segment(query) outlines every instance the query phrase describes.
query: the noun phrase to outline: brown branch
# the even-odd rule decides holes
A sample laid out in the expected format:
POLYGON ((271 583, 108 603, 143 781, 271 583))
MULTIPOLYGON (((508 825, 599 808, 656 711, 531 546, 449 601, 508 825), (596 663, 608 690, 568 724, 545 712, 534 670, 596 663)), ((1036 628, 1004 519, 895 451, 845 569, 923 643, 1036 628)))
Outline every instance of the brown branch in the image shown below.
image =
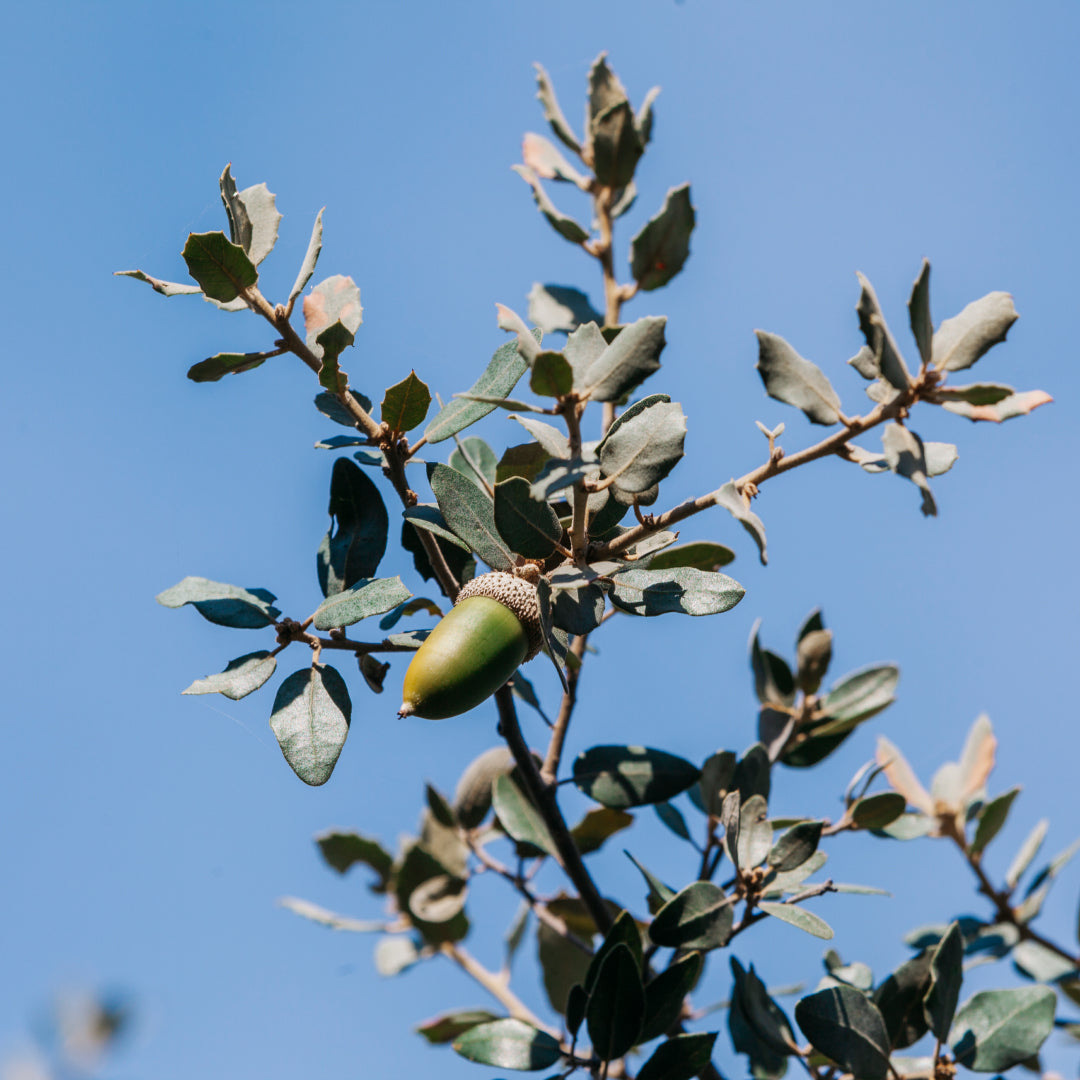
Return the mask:
POLYGON ((579 660, 579 665, 567 665, 566 675, 568 688, 563 696, 559 713, 554 725, 540 775, 546 785, 554 785, 557 781, 557 776, 569 723, 576 703, 576 692, 580 674, 580 665, 583 660, 587 643, 587 634, 574 637, 570 652, 579 660))

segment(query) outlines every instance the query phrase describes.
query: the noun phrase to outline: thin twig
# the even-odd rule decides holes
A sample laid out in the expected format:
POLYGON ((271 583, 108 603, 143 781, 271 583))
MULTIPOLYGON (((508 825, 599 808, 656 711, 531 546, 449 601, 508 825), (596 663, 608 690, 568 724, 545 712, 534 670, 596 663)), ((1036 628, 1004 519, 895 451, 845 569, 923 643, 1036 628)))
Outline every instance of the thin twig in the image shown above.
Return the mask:
POLYGON ((580 666, 585 654, 587 643, 587 635, 580 635, 574 638, 570 651, 580 662, 576 665, 567 665, 566 675, 568 688, 563 696, 559 713, 554 725, 543 765, 540 774, 545 784, 552 785, 556 783, 562 753, 570 721, 576 702, 576 694, 580 673, 580 666))

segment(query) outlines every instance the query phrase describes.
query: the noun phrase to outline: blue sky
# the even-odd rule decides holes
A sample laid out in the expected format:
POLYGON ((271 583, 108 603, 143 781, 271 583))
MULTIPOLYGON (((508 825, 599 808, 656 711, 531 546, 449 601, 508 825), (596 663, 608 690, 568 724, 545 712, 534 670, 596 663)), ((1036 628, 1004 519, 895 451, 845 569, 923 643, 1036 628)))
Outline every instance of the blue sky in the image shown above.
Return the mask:
MULTIPOLYGON (((806 612, 820 604, 836 636, 835 675, 877 660, 901 664, 900 700, 817 771, 781 776, 773 810, 827 814, 881 731, 898 743, 923 777, 956 753, 975 715, 988 711, 1002 744, 993 788, 1026 787, 988 865, 998 876, 1031 824, 1051 817, 1050 853, 1074 839, 1077 740, 1069 673, 1076 665, 1076 341, 1079 10, 1070 3, 765 4, 559 1, 549 3, 277 4, 65 4, 8 11, 1 72, 6 101, 4 313, 5 658, 4 917, 0 922, 0 1058, 24 1045, 35 1012, 58 986, 120 986, 136 998, 141 1018, 112 1075, 145 1078, 393 1075, 438 1069, 445 1078, 487 1074, 419 1041, 409 1026, 448 1007, 485 1004, 484 993, 438 962, 386 983, 371 970, 372 939, 330 934, 273 906, 290 893, 360 916, 378 911, 357 878, 338 879, 320 865, 311 835, 334 824, 393 838, 415 826, 425 778, 450 791, 466 762, 494 742, 494 706, 439 725, 393 718, 399 662, 381 699, 356 688, 353 730, 331 783, 309 790, 288 773, 267 727, 268 692, 238 702, 178 696, 183 686, 264 642, 155 605, 152 596, 187 574, 270 588, 301 618, 318 604, 313 553, 323 532, 331 454, 310 447, 333 428, 311 406, 311 373, 285 359, 211 386, 186 381, 187 366, 216 352, 261 349, 271 340, 257 321, 110 276, 133 266, 179 281, 186 233, 225 227, 215 183, 228 160, 242 186, 266 180, 286 217, 263 279, 270 295, 288 291, 318 209, 327 206, 320 275, 350 273, 361 287, 366 320, 345 369, 372 398, 413 369, 444 397, 467 388, 499 342, 493 303, 518 307, 538 279, 599 291, 593 265, 547 228, 511 168, 526 130, 543 130, 530 63, 545 63, 575 124, 589 63, 604 48, 635 101, 660 84, 654 143, 638 176, 641 195, 620 234, 624 246, 673 186, 689 179, 699 218, 690 263, 672 287, 634 300, 626 316, 669 315, 668 350, 650 389, 669 393, 689 414, 688 457, 663 488, 664 506, 713 487, 760 462, 764 445, 752 422, 786 423, 789 450, 816 438, 798 413, 766 398, 755 370, 754 328, 778 332, 825 369, 855 411, 864 385, 843 363, 858 349, 855 270, 869 275, 908 353, 905 302, 922 257, 932 259, 935 321, 996 288, 1011 291, 1022 318, 977 376, 1050 392, 1056 403, 999 428, 938 414, 912 423, 924 438, 958 442, 960 462, 935 484, 941 517, 922 520, 913 487, 833 460, 768 484, 756 508, 769 529, 771 564, 763 570, 738 526, 717 511, 688 523, 682 536, 731 543, 747 597, 733 613, 704 620, 612 621, 591 658, 568 751, 610 741, 658 744, 694 759, 752 742, 754 708, 745 641, 758 616, 768 645, 785 652, 806 612)), ((816 908, 837 927, 837 950, 884 973, 907 955, 899 936, 913 925, 983 908, 952 852, 854 838, 834 845, 834 876, 888 887, 894 899, 831 897, 816 908)), ((768 926, 737 948, 773 984, 818 980, 822 948, 789 928, 768 926)), ((664 877, 690 879, 693 858, 645 811, 631 846, 664 877)), ((1067 942, 1075 933, 1075 866, 1046 906, 1044 932, 1067 942)), ((617 846, 593 858, 598 877, 639 906, 641 888, 617 846)), ((510 920, 515 902, 484 882, 476 920, 510 920)), ((1016 977, 1003 966, 972 974, 972 986, 1011 985, 1016 977)), ((478 430, 495 445, 519 440, 496 415, 478 430)), ((408 563, 392 551, 381 568, 419 586, 408 563)), ((523 996, 540 1005, 532 960, 522 965, 523 996)), ((714 961, 707 997, 725 997, 729 978, 714 961)), ((547 703, 557 701, 550 672, 533 673, 547 703)), ((482 960, 498 962, 492 933, 475 943, 482 960)), ((1074 1069, 1057 1043, 1046 1060, 1074 1069)), ((739 1076, 723 1035, 719 1060, 739 1076)))

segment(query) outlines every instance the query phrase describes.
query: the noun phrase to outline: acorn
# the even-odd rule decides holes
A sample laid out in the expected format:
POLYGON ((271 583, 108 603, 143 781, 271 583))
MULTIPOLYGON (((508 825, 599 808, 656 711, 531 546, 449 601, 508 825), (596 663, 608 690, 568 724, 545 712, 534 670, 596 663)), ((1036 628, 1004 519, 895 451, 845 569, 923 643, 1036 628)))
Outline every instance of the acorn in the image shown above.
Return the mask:
POLYGON ((452 609, 439 622, 415 654, 404 677, 403 696, 399 717, 416 716, 427 719, 441 719, 462 714, 484 701, 511 678, 519 665, 532 658, 541 650, 542 638, 536 586, 527 579, 496 570, 473 579, 462 588, 452 609))

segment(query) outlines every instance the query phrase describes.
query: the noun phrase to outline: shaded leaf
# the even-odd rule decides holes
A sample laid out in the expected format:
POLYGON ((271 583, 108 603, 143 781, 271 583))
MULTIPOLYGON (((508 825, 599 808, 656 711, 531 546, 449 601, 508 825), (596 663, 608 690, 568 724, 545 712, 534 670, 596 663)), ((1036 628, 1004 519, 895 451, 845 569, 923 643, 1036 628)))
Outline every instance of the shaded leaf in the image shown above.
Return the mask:
POLYGON ((375 485, 357 465, 345 458, 337 458, 333 464, 328 512, 334 522, 324 537, 317 554, 317 570, 319 583, 324 595, 328 597, 348 588, 362 579, 373 578, 386 549, 389 523, 385 504, 375 485))
POLYGON ((389 630, 399 622, 402 617, 414 615, 421 612, 438 617, 443 615, 442 609, 433 601, 425 597, 415 597, 397 606, 380 620, 379 626, 380 630, 389 630))
POLYGON ((605 807, 601 807, 587 812, 578 824, 571 829, 571 835, 580 854, 585 855, 600 849, 611 836, 633 824, 634 816, 624 811, 605 807))
POLYGON ((542 65, 535 63, 536 75, 538 86, 537 96, 542 105, 545 118, 561 141, 576 153, 580 153, 581 145, 562 113, 549 77, 542 65))
POLYGON ((533 360, 530 387, 534 393, 540 396, 560 398, 568 394, 573 387, 573 372, 569 363, 561 353, 552 351, 542 351, 533 360))
MULTIPOLYGON (((465 552, 471 550, 463 540, 450 530, 445 518, 437 506, 426 504, 418 504, 403 510, 403 518, 415 528, 430 532, 465 552)), ((425 580, 429 580, 432 574, 424 575, 425 580)))
POLYGON ((975 994, 957 1013, 950 1038, 958 1063, 975 1072, 1001 1072, 1035 1055, 1053 1029, 1056 999, 1050 987, 1034 986, 1017 989, 985 991, 975 994))
POLYGON ((736 755, 730 751, 720 751, 712 755, 703 763, 699 785, 704 812, 716 817, 720 816, 723 800, 732 786, 737 762, 736 755))
POLYGON ((410 371, 408 377, 386 390, 381 406, 381 420, 389 425, 392 432, 404 433, 409 431, 423 422, 431 402, 431 395, 428 386, 416 376, 415 371, 410 371))
POLYGON ((165 296, 186 295, 202 295, 202 290, 196 285, 192 285, 170 282, 155 278, 141 270, 114 272, 114 276, 123 276, 130 277, 148 284, 158 293, 165 296))
POLYGON ((725 612, 739 603, 745 593, 743 587, 726 575, 683 567, 658 571, 654 569, 620 571, 611 578, 610 596, 613 604, 620 609, 636 615, 653 616, 668 613, 678 613, 701 616, 725 612))
POLYGON ((734 919, 734 909, 731 901, 720 887, 708 881, 696 881, 687 886, 661 907, 649 927, 649 935, 654 943, 663 947, 707 951, 724 946, 730 937, 734 919))
POLYGON ((992 347, 1004 340, 1009 329, 1018 317, 1011 296, 1004 292, 993 292, 969 304, 957 315, 942 322, 932 339, 933 366, 940 371, 962 370, 971 367, 992 347))
POLYGON ((187 377, 196 383, 216 382, 226 375, 242 373, 257 368, 267 359, 275 355, 275 352, 257 352, 243 354, 223 353, 217 354, 194 365, 187 371, 187 377))
POLYGON ((699 769, 684 759, 660 750, 631 746, 605 745, 590 748, 575 759, 573 767, 573 782, 584 794, 606 806, 617 809, 666 801, 688 788, 700 778, 699 769))
POLYGON ((667 476, 683 456, 683 448, 686 432, 686 418, 679 404, 658 400, 640 409, 624 421, 625 413, 612 426, 598 448, 601 473, 616 488, 629 493, 645 492, 667 476))
MULTIPOLYGON (((318 410, 334 422, 355 430, 356 426, 356 419, 342 403, 335 394, 324 391, 317 395, 313 401, 318 410)), ((353 389, 347 392, 364 411, 370 414, 372 407, 371 401, 353 389)))
POLYGON ((689 254, 689 239, 695 224, 695 213, 690 201, 690 185, 684 184, 668 191, 663 207, 655 217, 651 218, 632 240, 630 251, 631 273, 641 290, 650 291, 664 286, 681 271, 689 254))
POLYGON ((1034 390, 1014 393, 992 405, 971 405, 962 401, 945 401, 941 407, 975 422, 982 421, 998 422, 1028 414, 1035 408, 1054 400, 1050 395, 1040 390, 1034 390))
POLYGON ((637 1042, 645 1011, 645 997, 637 962, 628 946, 620 942, 602 956, 598 954, 599 964, 591 989, 586 1010, 586 1023, 589 1037, 595 1051, 602 1060, 611 1061, 623 1056, 637 1042))
POLYGON ((453 806, 456 817, 463 828, 470 829, 478 827, 486 817, 491 807, 493 786, 497 778, 512 771, 514 764, 513 758, 506 746, 499 746, 486 751, 473 760, 463 773, 456 787, 453 806))
POLYGON ((489 498, 491 497, 490 487, 494 486, 497 466, 494 452, 482 438, 473 436, 460 440, 455 440, 457 444, 448 459, 448 465, 460 473, 482 489, 489 498))
POLYGON ((492 1022, 500 1018, 486 1010, 461 1010, 454 1012, 443 1014, 417 1026, 413 1029, 426 1039, 429 1044, 439 1045, 451 1042, 460 1035, 480 1024, 492 1022))
POLYGON ((679 809, 669 802, 654 803, 654 810, 664 825, 678 837, 688 842, 693 843, 691 836, 684 817, 679 809))
POLYGON ((777 654, 762 647, 760 643, 760 619, 755 624, 751 634, 750 649, 751 666, 754 678, 755 693, 760 703, 789 707, 793 705, 795 698, 795 678, 787 662, 777 654))
POLYGON ((535 172, 527 166, 515 165, 513 169, 529 185, 538 209, 556 232, 569 241, 576 244, 582 244, 589 239, 589 232, 575 220, 557 209, 547 194, 535 172))
MULTIPOLYGON (((746 1024, 750 1027, 757 1039, 772 1053, 786 1057, 794 1052, 795 1042, 788 1018, 772 999, 751 965, 748 971, 744 969, 737 959, 732 956, 730 963, 735 980, 732 1002, 732 1008, 738 1007, 746 1024)), ((738 1050, 754 1055, 747 1047, 737 1046, 738 1050)))
POLYGON ((930 274, 930 262, 924 259, 918 276, 914 284, 908 304, 910 325, 918 347, 923 366, 930 366, 932 355, 933 329, 930 308, 929 286, 930 274))
POLYGON ((760 354, 756 366, 768 395, 774 399, 800 408, 812 423, 828 426, 839 423, 841 403, 839 397, 826 376, 818 366, 800 356, 793 347, 778 335, 756 330, 760 354))
POLYGON ((665 346, 666 317, 646 317, 623 327, 616 338, 587 369, 582 391, 596 401, 617 401, 660 368, 660 356, 665 346))
MULTIPOLYGON (((584 1003, 575 992, 575 988, 584 993, 582 986, 591 958, 577 946, 542 922, 537 928, 537 937, 538 958, 545 992, 552 1007, 557 1012, 567 1015, 568 1025, 572 1006, 582 1009, 578 1022, 584 1019, 584 1003)), ((591 940, 591 927, 581 935, 587 940, 591 940)), ((571 927, 577 934, 582 927, 571 927)))
POLYGON ((1013 801, 1020 791, 1020 787, 1014 787, 986 804, 981 811, 973 840, 968 849, 974 854, 981 854, 1005 824, 1013 801))
POLYGON ((703 960, 700 952, 691 953, 674 958, 668 966, 649 981, 645 987, 645 1013, 639 1040, 643 1044, 665 1033, 681 1016, 684 1000, 696 984, 702 970, 703 960))
POLYGON ((558 589, 553 591, 552 620, 554 625, 570 634, 578 635, 590 633, 599 626, 605 610, 605 592, 597 585, 592 584, 580 589, 558 589))
POLYGON ((499 534, 495 525, 493 502, 486 494, 455 469, 437 463, 431 472, 430 483, 446 522, 456 535, 463 539, 481 559, 497 570, 509 570, 513 564, 512 556, 499 534))
POLYGON ((672 569, 682 567, 689 567, 704 571, 714 571, 734 561, 735 553, 724 545, 708 541, 700 541, 672 547, 650 558, 648 567, 653 570, 672 569))
POLYGON ((270 720, 270 725, 286 760, 298 777, 310 786, 319 786, 329 780, 348 733, 352 708, 346 684, 336 669, 328 665, 304 668, 290 675, 278 689, 270 720))
POLYGON ((881 377, 896 390, 907 390, 911 381, 910 374, 887 325, 875 292, 869 281, 860 272, 857 276, 861 286, 860 297, 856 308, 862 334, 874 358, 881 377))
POLYGON ((827 940, 833 938, 834 934, 833 930, 823 919, 809 911, 797 905, 762 901, 758 905, 761 910, 814 936, 827 940))
POLYGON ((884 1019, 890 1044, 894 1048, 904 1048, 917 1042, 929 1030, 923 1007, 923 1000, 930 985, 930 951, 926 950, 903 964, 884 980, 874 993, 873 999, 884 1019))
POLYGON ((593 308, 586 294, 577 289, 568 286, 534 283, 528 295, 528 319, 545 333, 563 332, 568 334, 585 324, 594 323, 598 325, 603 323, 603 316, 593 308))
POLYGON ((928 467, 921 438, 915 433, 897 423, 887 425, 883 430, 882 441, 886 462, 891 470, 901 476, 910 480, 919 487, 922 493, 922 513, 926 516, 936 516, 937 512, 936 504, 929 486, 927 475, 928 467))
POLYGON ((746 530, 757 544, 762 565, 767 564, 766 537, 763 522, 748 507, 736 489, 734 480, 730 480, 715 492, 717 505, 727 510, 746 530))
POLYGON ((376 880, 369 885, 372 892, 384 893, 388 887, 394 859, 377 840, 358 833, 331 829, 316 835, 314 839, 326 863, 340 874, 344 874, 355 864, 365 865, 375 872, 376 880))
POLYGON ((930 985, 924 998, 924 1010, 927 1023, 934 1035, 943 1042, 947 1041, 957 1007, 963 975, 964 944, 959 924, 953 921, 946 933, 933 950, 930 961, 930 985))
POLYGON ((903 814, 906 806, 905 796, 894 791, 874 794, 860 799, 853 804, 850 811, 852 819, 858 828, 872 830, 881 829, 891 824, 903 814))
POLYGON ((701 1073, 709 1064, 717 1033, 702 1033, 680 1034, 661 1043, 637 1073, 637 1080, 690 1080, 701 1073))
POLYGON ((772 848, 768 855, 768 864, 781 873, 796 869, 808 860, 817 849, 824 821, 805 821, 797 824, 782 835, 772 848))
POLYGON ((514 840, 531 845, 557 858, 558 854, 556 846, 542 817, 511 777, 503 773, 496 776, 493 783, 492 794, 495 812, 503 828, 514 840))
POLYGON ((173 609, 190 604, 207 620, 216 624, 232 628, 258 629, 273 623, 282 612, 271 604, 275 597, 264 589, 250 590, 189 575, 176 585, 154 597, 159 604, 173 609))
POLYGON ((268 681, 276 669, 276 658, 269 652, 264 650, 247 654, 231 661, 223 672, 195 681, 181 693, 193 695, 209 693, 220 693, 232 700, 239 700, 258 689, 268 681))
POLYGON ((875 1005, 861 992, 845 985, 820 991, 801 1000, 795 1007, 796 1021, 814 1048, 861 1080, 883 1080, 888 1074, 889 1043, 883 1019, 875 1005))
POLYGON ((227 302, 237 299, 241 291, 255 285, 258 280, 258 272, 240 245, 230 242, 221 231, 189 234, 182 255, 191 275, 198 283, 203 293, 212 300, 227 302))
POLYGON ((329 630, 351 625, 373 615, 383 614, 394 609, 413 596, 398 576, 391 578, 359 581, 343 591, 332 595, 323 602, 314 614, 313 624, 316 630, 329 630))
POLYGON ((452 1044, 457 1053, 469 1060, 501 1068, 530 1071, 546 1068, 556 1063, 561 1057, 559 1043, 551 1036, 518 1019, 508 1018, 478 1025, 461 1034, 452 1044))

